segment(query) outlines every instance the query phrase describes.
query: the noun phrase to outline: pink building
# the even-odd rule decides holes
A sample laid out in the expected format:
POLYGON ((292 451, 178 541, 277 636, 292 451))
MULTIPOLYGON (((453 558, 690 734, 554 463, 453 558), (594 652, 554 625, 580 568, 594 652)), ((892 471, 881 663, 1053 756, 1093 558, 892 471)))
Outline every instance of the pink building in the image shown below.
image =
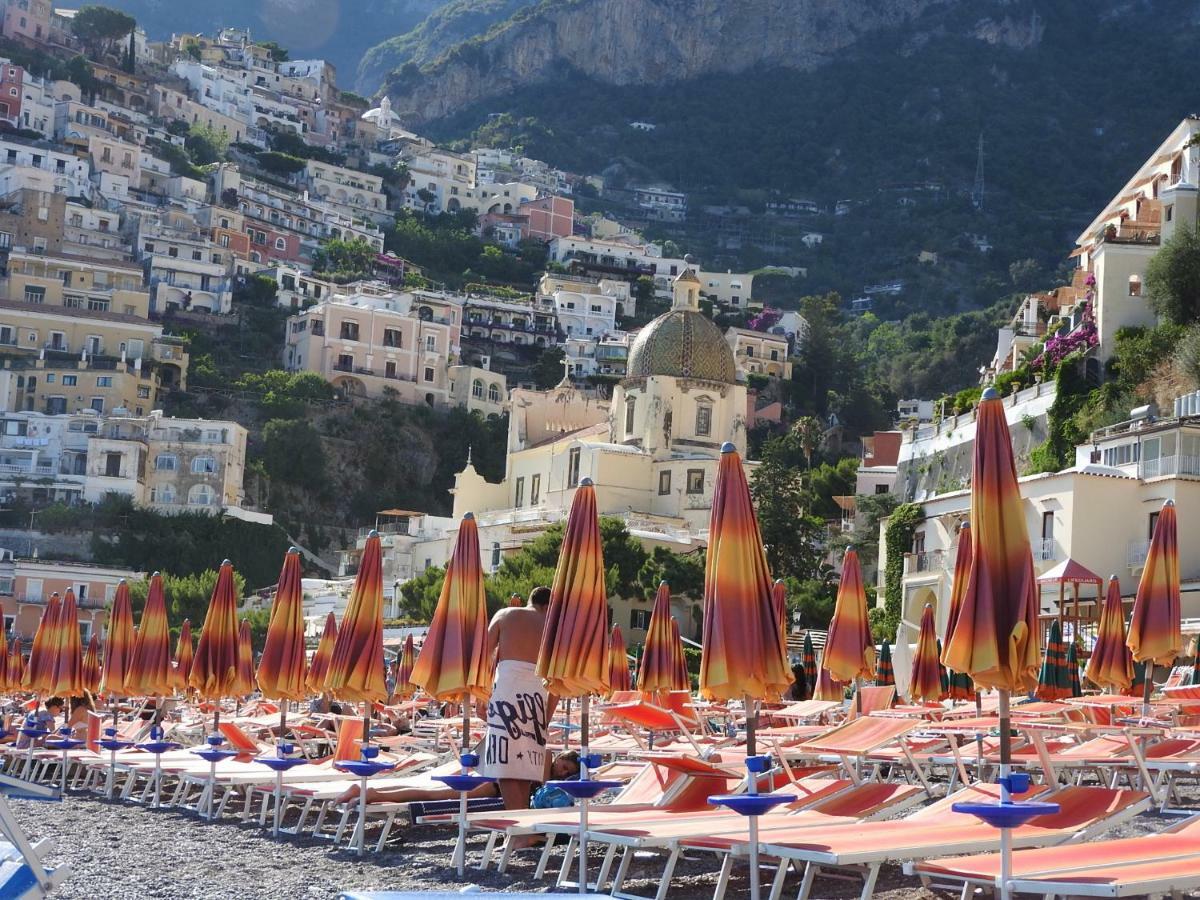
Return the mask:
POLYGON ((19 125, 20 118, 24 71, 22 67, 7 63, 0 63, 0 118, 8 121, 15 126, 19 125))
POLYGON ((527 237, 542 240, 547 242, 557 237, 569 237, 573 234, 574 206, 572 199, 553 196, 526 202, 519 207, 518 214, 525 214, 528 218, 527 237))

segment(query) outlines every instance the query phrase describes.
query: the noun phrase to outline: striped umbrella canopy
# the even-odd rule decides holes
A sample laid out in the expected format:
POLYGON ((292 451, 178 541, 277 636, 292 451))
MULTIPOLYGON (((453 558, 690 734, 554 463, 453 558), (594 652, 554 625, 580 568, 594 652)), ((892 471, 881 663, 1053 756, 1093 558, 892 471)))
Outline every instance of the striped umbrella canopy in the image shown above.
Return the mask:
POLYGON ((622 631, 619 625, 614 624, 610 635, 609 664, 609 679, 610 695, 614 692, 631 690, 631 678, 626 646, 622 631))
POLYGON ((875 686, 890 686, 895 685, 894 669, 890 644, 885 639, 881 645, 876 663, 875 680, 875 686))
POLYGON ((108 619, 102 664, 102 691, 110 697, 124 696, 133 693, 130 682, 136 636, 128 584, 123 578, 118 585, 108 619))
POLYGON ((773 607, 778 617, 780 628, 786 636, 787 629, 787 590, 785 581, 782 579, 776 579, 772 587, 772 591, 771 598, 773 607))
POLYGON ((1078 657, 1079 643, 1077 639, 1069 643, 1066 662, 1070 692, 1069 697, 1079 697, 1083 694, 1078 657))
POLYGON ((29 658, 23 674, 22 687, 38 693, 48 693, 53 674, 52 643, 55 639, 56 621, 59 617, 62 604, 62 597, 56 591, 50 597, 39 621, 31 646, 29 658))
POLYGON ((802 647, 801 665, 803 673, 804 689, 802 699, 815 699, 813 695, 819 678, 819 671, 817 659, 810 631, 806 631, 802 647))
POLYGON ((778 697, 786 692, 792 683, 784 631, 772 597, 772 586, 762 540, 742 462, 732 443, 723 444, 714 491, 705 569, 702 650, 699 683, 700 694, 708 699, 718 699, 778 697))
POLYGON ((814 687, 812 699, 817 700, 834 701, 841 702, 845 697, 846 684, 835 679, 828 670, 822 665, 819 670, 818 677, 814 687))
MULTIPOLYGON (((962 607, 972 560, 972 546, 969 523, 963 522, 959 528, 957 545, 951 587, 946 635, 951 635, 955 629, 962 607)), ((961 700, 972 699, 975 695, 975 688, 972 680, 968 674, 956 670, 947 664, 943 649, 941 660, 947 669, 948 679, 948 688, 947 695, 950 699, 961 700)))
POLYGON ((537 663, 537 672, 547 683, 548 690, 560 697, 583 697, 608 692, 608 608, 602 547, 594 487, 591 478, 581 479, 573 500, 551 589, 551 598, 537 663))
POLYGON ((988 387, 977 409, 970 510, 971 565, 953 630, 948 635, 942 661, 952 670, 970 675, 977 686, 1021 693, 1033 689, 1040 660, 1038 624, 1039 596, 1008 426, 998 391, 988 387))
POLYGON ((670 586, 663 580, 658 588, 646 632, 641 663, 638 674, 638 690, 645 692, 667 691, 676 689, 677 674, 676 670, 675 649, 672 637, 670 607, 670 586))
POLYGON ((307 681, 307 686, 310 692, 317 693, 324 691, 325 680, 337 637, 337 623, 334 613, 330 612, 327 616, 323 632, 309 666, 307 681))
POLYGON ((156 571, 150 579, 146 602, 136 634, 127 683, 131 693, 150 695, 165 695, 173 692, 173 683, 171 667, 170 640, 166 603, 161 576, 156 571))
POLYGON ((52 640, 48 644, 52 659, 51 676, 47 689, 48 693, 66 696, 77 696, 83 692, 82 647, 76 598, 73 589, 68 588, 63 597, 61 610, 56 620, 52 640))
POLYGON ((337 698, 353 702, 371 702, 384 699, 387 694, 384 667, 382 612, 383 604, 381 547, 378 534, 372 531, 367 540, 345 615, 337 636, 325 680, 325 688, 337 698))
POLYGON ((842 573, 833 615, 830 624, 822 663, 838 681, 849 683, 858 678, 871 678, 875 670, 875 649, 868 622, 866 598, 858 556, 854 549, 848 549, 844 556, 842 573))
POLYGON ((915 702, 938 701, 942 697, 941 668, 938 656, 936 629, 932 606, 926 603, 920 621, 917 645, 914 653, 909 690, 909 700, 915 702))
POLYGON ((234 696, 243 697, 252 693, 255 689, 254 662, 253 658, 252 639, 250 623, 248 619, 241 619, 237 634, 235 673, 235 680, 232 692, 234 696))
POLYGON ((1182 649, 1179 560, 1176 513, 1174 502, 1168 499, 1160 510, 1139 584, 1128 629, 1127 642, 1135 662, 1149 661, 1159 665, 1170 665, 1182 649))
POLYGON ((191 632, 190 619, 185 619, 182 623, 176 647, 174 665, 172 672, 172 685, 177 690, 186 690, 188 686, 188 681, 194 658, 194 647, 191 632))
POLYGON ((410 632, 406 637, 401 653, 397 658, 394 670, 394 684, 393 697, 400 699, 408 699, 415 695, 418 689, 416 685, 411 682, 416 658, 413 636, 410 632))
POLYGON ((937 639, 936 644, 939 671, 940 675, 941 693, 940 699, 946 699, 949 695, 950 684, 949 677, 949 671, 940 661, 942 649, 942 643, 940 639, 937 639))
POLYGON ((94 694, 98 692, 101 679, 101 645, 98 631, 94 630, 92 634, 82 660, 82 672, 84 689, 90 693, 94 694))
POLYGON ((466 513, 461 521, 454 549, 446 568, 442 588, 430 627, 412 672, 411 681, 439 700, 456 700, 471 697, 485 700, 491 693, 491 662, 487 655, 487 609, 477 525, 473 514, 466 513))
POLYGON ((6 630, 0 626, 0 692, 15 690, 20 688, 19 679, 14 683, 9 671, 9 649, 6 630))
POLYGON ((226 559, 221 565, 209 604, 187 682, 203 699, 214 700, 236 696, 238 641, 236 609, 238 599, 232 564, 226 559))
POLYGON ((257 671, 257 681, 262 695, 270 699, 299 701, 307 696, 307 661, 304 632, 302 576, 300 551, 292 547, 286 554, 272 604, 267 633, 257 671))
POLYGON ((691 680, 689 675, 678 622, 672 618, 670 623, 672 642, 672 651, 674 662, 673 690, 680 691, 690 691, 691 685, 691 680))
POLYGON ((1057 619, 1053 619, 1050 626, 1042 664, 1039 672, 1038 681, 1034 694, 1039 700, 1056 701, 1070 696, 1069 676, 1067 671, 1066 648, 1062 639, 1061 628, 1057 619))
POLYGON ((1115 693, 1127 693, 1133 682, 1133 659, 1126 641, 1124 613, 1120 584, 1117 577, 1113 576, 1109 581, 1108 587, 1097 631, 1097 637, 1088 662, 1086 677, 1103 690, 1109 690, 1115 693))
POLYGON ((7 663, 7 670, 9 681, 9 690, 20 690, 25 685, 26 671, 26 664, 22 652, 22 642, 20 638, 15 638, 9 648, 7 663))

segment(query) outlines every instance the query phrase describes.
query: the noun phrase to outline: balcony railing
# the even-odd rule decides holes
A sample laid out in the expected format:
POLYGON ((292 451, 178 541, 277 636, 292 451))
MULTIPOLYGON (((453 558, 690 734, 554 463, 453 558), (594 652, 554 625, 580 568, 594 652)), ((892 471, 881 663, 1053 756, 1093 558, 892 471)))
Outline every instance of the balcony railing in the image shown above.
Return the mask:
POLYGON ((911 574, 933 572, 946 568, 946 556, 943 550, 930 550, 905 554, 904 574, 911 574))
POLYGON ((1128 546, 1127 559, 1128 565, 1132 568, 1138 568, 1144 565, 1150 545, 1150 539, 1143 540, 1131 541, 1128 546))
POLYGON ((1032 540, 1032 549, 1036 560, 1041 561, 1051 561, 1058 558, 1058 553, 1056 543, 1053 538, 1043 538, 1032 540))
POLYGON ((1140 462, 1139 475, 1143 478, 1150 478, 1168 476, 1200 477, 1200 456, 1186 455, 1161 456, 1153 459, 1144 459, 1140 462))

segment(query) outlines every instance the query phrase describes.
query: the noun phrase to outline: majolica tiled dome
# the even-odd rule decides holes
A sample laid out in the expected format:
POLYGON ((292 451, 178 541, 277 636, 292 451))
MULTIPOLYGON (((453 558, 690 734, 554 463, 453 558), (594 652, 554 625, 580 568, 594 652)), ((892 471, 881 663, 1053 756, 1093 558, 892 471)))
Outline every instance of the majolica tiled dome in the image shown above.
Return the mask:
POLYGON ((636 378, 659 375, 699 379, 724 383, 735 383, 736 371, 733 353, 718 327, 698 311, 676 308, 656 318, 638 333, 631 347, 627 364, 627 378, 636 378))

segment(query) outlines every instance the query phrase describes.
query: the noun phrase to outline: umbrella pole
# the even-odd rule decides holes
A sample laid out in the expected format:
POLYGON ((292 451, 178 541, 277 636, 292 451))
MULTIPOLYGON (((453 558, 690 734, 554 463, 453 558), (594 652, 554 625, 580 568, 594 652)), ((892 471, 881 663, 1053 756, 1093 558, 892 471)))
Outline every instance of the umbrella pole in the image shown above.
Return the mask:
MULTIPOLYGON (((750 900, 759 900, 760 894, 759 867, 758 832, 757 816, 752 814, 748 816, 750 842, 748 859, 750 871, 750 900)), ((756 755, 756 735, 757 705, 747 693, 744 697, 746 717, 747 741, 747 759, 756 755)), ((747 792, 752 795, 758 792, 757 772, 747 771, 747 792)))
MULTIPOLYGON (((588 797, 580 797, 579 876, 578 892, 582 895, 587 893, 587 859, 588 797)), ((580 781, 589 781, 588 765, 589 747, 589 695, 585 693, 581 699, 580 713, 581 717, 580 753, 580 781)))
MULTIPOLYGON (((983 777, 982 767, 983 765, 983 734, 977 730, 975 739, 977 752, 977 759, 976 778, 977 782, 982 781, 983 777)), ((976 717, 978 719, 982 719, 982 701, 981 694, 977 688, 974 693, 976 717)))
MULTIPOLYGON (((211 822, 214 817, 216 774, 216 759, 210 760, 210 781, 208 791, 207 819, 211 822)), ((219 726, 220 724, 220 701, 219 699, 214 702, 214 713, 213 736, 220 736, 219 726)))
MULTIPOLYGON (((1006 804, 1012 801, 1009 785, 1009 779, 1011 771, 1011 743, 1009 699, 1009 690, 1001 689, 999 693, 1000 763, 1000 802, 1006 804)), ((1001 900, 1008 900, 1012 896, 1008 885, 1011 878, 1011 831, 1007 828, 1001 828, 1001 879, 1000 890, 1001 900)))
POLYGON ((1144 664, 1143 708, 1142 715, 1148 718, 1151 714, 1151 707, 1150 702, 1153 689, 1153 681, 1154 661, 1147 659, 1144 664))
MULTIPOLYGON (((281 806, 283 773, 281 769, 276 772, 274 802, 274 818, 273 837, 278 840, 281 824, 281 806)), ((280 747, 283 742, 286 728, 287 706, 287 700, 282 698, 280 712, 280 728, 276 743, 277 756, 281 756, 280 747)))
MULTIPOLYGON (((364 855, 365 847, 365 832, 367 797, 367 776, 364 772, 361 780, 359 800, 359 821, 355 834, 356 852, 358 856, 364 855)), ((364 701, 363 726, 363 737, 362 748, 370 746, 370 701, 364 701)), ((368 759, 368 755, 362 755, 361 759, 368 759)))
MULTIPOLYGON (((458 877, 462 878, 465 873, 465 845, 467 824, 466 820, 467 812, 468 795, 465 790, 460 792, 459 813, 459 832, 454 853, 454 859, 458 877)), ((467 699, 464 695, 461 705, 462 710, 461 757, 468 753, 470 732, 470 710, 467 699)), ((460 768, 461 774, 468 775, 468 769, 463 763, 460 768)))
MULTIPOLYGON (((114 745, 110 752, 110 764, 106 787, 107 800, 112 800, 115 788, 115 765, 116 749, 114 745)), ((117 737, 118 707, 118 701, 114 694, 111 698, 112 725, 114 741, 117 737)))

